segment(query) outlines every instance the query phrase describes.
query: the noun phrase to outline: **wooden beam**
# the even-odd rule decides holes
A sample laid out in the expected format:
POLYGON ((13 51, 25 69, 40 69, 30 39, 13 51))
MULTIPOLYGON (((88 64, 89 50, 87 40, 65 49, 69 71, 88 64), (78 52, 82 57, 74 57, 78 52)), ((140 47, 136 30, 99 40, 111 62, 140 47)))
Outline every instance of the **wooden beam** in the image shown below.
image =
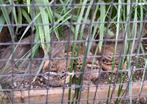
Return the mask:
MULTIPOLYGON (((58 103, 60 104, 62 100, 62 96, 64 104, 67 104, 68 98, 68 88, 65 89, 63 94, 63 88, 51 88, 49 89, 39 89, 35 90, 15 91, 10 93, 13 94, 13 100, 15 104, 23 103, 24 104, 38 104, 36 103, 42 104, 48 101, 49 104, 58 103)), ((80 104, 86 104, 88 102, 89 104, 93 104, 95 94, 96 94, 95 101, 95 103, 97 103, 102 100, 106 100, 108 96, 109 87, 111 87, 110 90, 112 93, 113 91, 112 98, 113 99, 119 96, 117 96, 117 95, 119 87, 119 84, 114 85, 116 86, 110 85, 100 85, 97 87, 94 85, 88 87, 84 87, 81 92, 81 97, 80 104)), ((139 96, 139 93, 141 97, 142 96, 147 96, 147 81, 145 81, 144 84, 141 95, 140 92, 141 84, 140 82, 133 83, 132 86, 132 98, 135 98, 139 96)), ((8 96, 0 95, 3 97, 3 101, 7 102, 7 103, 4 104, 8 104, 8 96)), ((122 86, 123 91, 126 91, 127 85, 128 84, 124 84, 123 88, 122 86)), ((130 91, 127 91, 125 96, 126 96, 127 99, 129 99, 129 95, 128 92, 130 91)), ((72 90, 72 95, 74 92, 74 90, 72 90)), ((121 95, 120 97, 122 97, 121 95)))

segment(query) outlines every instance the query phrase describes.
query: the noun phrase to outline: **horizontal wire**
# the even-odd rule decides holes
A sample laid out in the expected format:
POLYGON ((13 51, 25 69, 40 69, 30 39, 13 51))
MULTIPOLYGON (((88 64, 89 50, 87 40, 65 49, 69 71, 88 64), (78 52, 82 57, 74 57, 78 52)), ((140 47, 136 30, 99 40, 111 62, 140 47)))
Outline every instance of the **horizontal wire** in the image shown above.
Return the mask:
MULTIPOLYGON (((65 67, 65 70, 62 72, 54 72, 50 71, 51 68, 50 67, 48 72, 44 73, 39 73, 38 76, 45 76, 43 75, 52 76, 56 76, 71 75, 75 75, 84 74, 88 74, 94 71, 95 74, 100 74, 105 73, 103 74, 110 73, 115 73, 112 71, 104 71, 100 68, 87 68, 92 70, 88 70, 87 72, 87 70, 83 72, 77 72, 79 71, 75 72, 69 72, 68 69, 67 71, 65 67), (96 69, 97 71, 98 72, 95 71, 96 69)), ((16 77, 23 77, 32 76, 36 76, 36 73, 32 73, 28 71, 28 73, 20 72, 22 73, 18 72, 20 73, 13 73, 13 75, 12 77, 12 72, 6 73, 2 73, 1 72, 0 77, 9 77, 13 78, 14 75, 16 77)), ((135 68, 135 71, 134 68, 132 73, 134 73, 138 71, 142 71, 146 69, 144 68, 135 68)), ((121 69, 123 70, 118 70, 118 73, 125 73, 129 71, 130 69, 129 67, 128 70, 124 69, 125 70, 121 69)))
MULTIPOLYGON (((34 23, 33 22, 33 26, 55 26, 60 24, 60 26, 65 25, 84 25, 82 24, 89 25, 89 24, 92 25, 105 24, 110 23, 108 24, 113 24, 114 22, 114 24, 118 23, 122 24, 137 23, 147 23, 147 20, 138 21, 140 20, 136 21, 130 21, 132 20, 128 21, 118 21, 120 22, 116 21, 108 21, 110 22, 106 21, 102 22, 100 21, 94 22, 88 21, 90 22, 83 22, 79 23, 75 22, 71 22, 67 23, 69 22, 63 23, 62 24, 57 22, 45 23, 39 23, 41 24, 37 23, 38 24, 34 23)), ((0 24, 0 26, 6 26, 4 27, 11 26, 13 27, 18 26, 27 26, 31 24, 15 24, 11 23, 13 24, 0 24)))
MULTIPOLYGON (((96 39, 84 40, 80 39, 82 40, 72 40, 68 41, 70 40, 66 40, 58 41, 52 40, 49 42, 33 42, 33 40, 32 38, 32 42, 26 42, 22 40, 24 39, 21 40, 23 41, 14 42, 0 42, 0 45, 27 45, 34 44, 32 45, 37 44, 50 44, 48 45, 57 44, 63 44, 61 43, 65 44, 69 44, 69 41, 71 43, 75 43, 76 44, 81 43, 94 42, 95 43, 100 41, 111 42, 116 42, 114 43, 119 42, 123 42, 125 40, 123 39, 119 38, 117 40, 112 38, 111 40, 111 38, 109 39, 105 38, 107 39, 96 39)), ((138 39, 138 37, 134 37, 136 38, 133 37, 131 38, 129 38, 125 39, 127 41, 137 41, 138 39)), ((139 40, 142 40, 140 42, 147 40, 147 37, 143 37, 139 40)), ((25 39, 26 39, 28 38, 23 38, 25 39)), ((93 34, 88 34, 91 35, 93 34)))
MULTIPOLYGON (((92 3, 94 4, 86 3, 88 4, 79 3, 75 4, 77 3, 73 4, 75 3, 70 4, 66 4, 67 7, 68 6, 73 8, 73 6, 87 6, 91 5, 94 6, 105 5, 109 5, 114 6, 119 5, 128 6, 126 5, 137 6, 142 6, 147 5, 147 2, 140 2, 136 3, 138 2, 125 3, 121 2, 122 3, 117 3, 113 2, 107 3, 106 2, 104 3, 100 2, 102 3, 98 2, 99 3, 92 3)), ((52 6, 51 7, 66 6, 65 5, 65 4, 54 3, 44 4, 46 3, 41 3, 37 4, 39 3, 25 4, 18 4, 15 3, 11 4, 0 4, 0 7, 27 7, 25 6, 29 7, 33 7, 31 6, 35 7, 39 6, 40 7, 52 6)))
MULTIPOLYGON (((68 60, 72 60, 81 58, 82 60, 85 56, 87 58, 85 59, 90 58, 94 58, 92 59, 96 58, 100 58, 103 56, 99 55, 94 55, 86 56, 82 55, 84 56, 71 56, 65 57, 67 56, 63 57, 51 57, 53 56, 49 57, 51 56, 42 58, 35 58, 35 56, 32 60, 32 58, 26 58, 28 59, 24 58, 20 59, 21 58, 17 58, 13 57, 15 58, 10 58, 9 61, 15 61, 13 62, 18 61, 23 61, 27 60, 30 61, 28 60, 37 61, 41 61, 45 60, 45 61, 49 60, 53 61, 51 60, 65 60, 66 61, 68 57, 68 60)), ((113 56, 114 58, 117 57, 121 56, 122 57, 134 57, 132 56, 136 57, 141 56, 146 56, 147 54, 147 53, 139 53, 141 54, 137 53, 133 53, 135 54, 129 54, 125 55, 123 54, 119 55, 117 54, 113 56)), ((0 62, 6 61, 9 59, 7 58, 2 58, 1 57, 0 62)), ((111 55, 109 54, 104 54, 107 55, 111 55)), ((48 54, 51 55, 53 54, 48 54)))

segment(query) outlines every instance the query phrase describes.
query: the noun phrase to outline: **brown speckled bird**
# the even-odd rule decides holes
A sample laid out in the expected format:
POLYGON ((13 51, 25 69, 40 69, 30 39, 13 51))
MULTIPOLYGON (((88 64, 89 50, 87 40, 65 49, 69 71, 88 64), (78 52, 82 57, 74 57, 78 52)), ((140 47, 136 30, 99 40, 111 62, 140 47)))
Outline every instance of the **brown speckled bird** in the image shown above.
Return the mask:
MULTIPOLYGON (((102 49, 101 54, 102 55, 100 59, 100 64, 103 70, 106 71, 112 71, 116 72, 117 71, 121 56, 120 58, 120 54, 124 54, 122 53, 120 53, 120 48, 122 47, 123 49, 123 46, 119 45, 118 44, 119 49, 118 47, 115 53, 115 49, 113 44, 112 44, 108 44, 110 45, 103 45, 102 49), (112 68, 112 67, 114 63, 114 68, 112 68)), ((122 69, 125 69, 126 65, 125 67, 125 63, 122 67, 122 69)))

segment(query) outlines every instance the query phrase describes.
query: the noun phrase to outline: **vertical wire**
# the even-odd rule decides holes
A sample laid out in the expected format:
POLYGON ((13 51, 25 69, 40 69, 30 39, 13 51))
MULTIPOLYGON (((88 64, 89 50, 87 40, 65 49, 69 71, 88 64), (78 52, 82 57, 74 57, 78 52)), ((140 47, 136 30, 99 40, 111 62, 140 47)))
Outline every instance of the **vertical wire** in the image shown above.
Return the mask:
MULTIPOLYGON (((93 21, 92 19, 90 20, 90 24, 89 24, 90 26, 88 28, 90 27, 90 31, 88 32, 89 44, 91 43, 92 45, 95 41, 93 41, 93 34, 94 34, 92 31, 93 31, 93 26, 94 24, 92 23, 93 21), (93 34, 92 33, 93 33, 93 34)), ((89 103, 89 97, 91 96, 89 95, 90 88, 91 87, 88 81, 88 85, 86 87, 88 87, 88 89, 87 88, 88 92, 87 92, 87 104, 89 103)), ((96 3, 95 0, 93 0, 92 7, 93 10, 92 10, 92 14, 94 14, 94 12, 96 8, 96 5, 94 5, 96 3)), ((93 68, 90 69, 90 71, 88 73, 89 75, 94 72, 93 71, 92 72, 93 68)), ((89 51, 90 51, 91 46, 89 47, 89 45, 86 46, 88 47, 89 51)), ((94 15, 91 16, 91 18, 93 18, 94 15)), ((89 53, 87 57, 89 57, 90 55, 89 53)), ((95 103, 95 100, 92 102, 95 103)), ((97 92, 97 89, 96 89, 96 92, 97 92)), ((95 60, 94 58, 93 60, 95 60)), ((99 73, 99 71, 97 71, 99 73)), ((93 62, 92 62, 93 65, 93 62)), ((86 72, 87 75, 87 72, 86 72)), ((90 80, 91 81, 91 79, 90 80)), ((89 29, 88 30, 89 30, 89 29)), ((87 41, 86 42, 87 42, 87 41)), ((89 52, 90 53, 90 52, 89 52)), ((83 73, 84 74, 84 73, 83 73)), ((98 77, 98 76, 97 76, 98 77)), ((93 87, 93 86, 92 86, 93 87)), ((90 99, 91 100, 91 99, 90 99)), ((90 102, 91 102, 91 101, 90 102)))
MULTIPOLYGON (((66 47, 65 50, 66 50, 66 48, 67 48, 66 54, 67 53, 66 56, 64 56, 64 60, 66 60, 66 67, 64 72, 65 73, 65 80, 64 80, 64 83, 62 87, 62 98, 61 98, 61 104, 64 104, 64 95, 65 95, 65 89, 67 88, 67 85, 66 85, 67 83, 66 83, 66 80, 68 76, 67 72, 68 72, 68 60, 69 60, 69 51, 70 51, 70 39, 71 39, 71 30, 68 28, 71 27, 71 22, 70 22, 69 27, 66 27, 64 28, 65 34, 66 36, 65 37, 67 37, 67 38, 65 38, 66 40, 65 41, 66 41, 65 46, 66 47), (67 47, 66 47, 67 46, 67 47)), ((70 7, 69 5, 71 4, 67 4, 68 7, 70 7)), ((73 8, 71 7, 70 9, 73 8)), ((63 5, 64 6, 64 5, 63 5)), ((72 15, 72 14, 71 14, 72 15)), ((72 17, 71 17, 72 18, 72 17)))
MULTIPOLYGON (((15 60, 16 54, 17 53, 13 52, 14 47, 15 49, 15 44, 14 43, 15 41, 12 41, 12 49, 11 50, 12 54, 12 58, 10 60, 12 61, 10 61, 12 64, 12 69, 11 78, 12 78, 11 82, 13 86, 14 80, 14 76, 15 78, 14 72, 15 62, 14 58, 15 60)), ((13 26, 14 22, 14 18, 12 14, 11 13, 11 18, 10 16, 12 23, 11 21, 10 28, 12 28, 13 32, 12 30, 12 34, 11 34, 13 39, 11 40, 14 40, 15 35, 14 37, 15 33, 14 35, 14 27, 13 26)), ((11 92, 12 96, 11 94, 12 102, 12 104, 16 103, 13 101, 15 101, 14 98, 14 90, 15 92, 14 88, 11 89, 12 93, 11 92)), ((12 11, 14 7, 15 9, 14 3, 13 1, 10 7, 12 8, 12 11)))
MULTIPOLYGON (((51 84, 49 83, 53 83, 49 80, 50 75, 51 76, 50 72, 52 69, 51 70, 52 66, 51 68, 52 64, 51 62, 52 58, 53 60, 55 59, 51 56, 53 56, 52 53, 53 45, 54 45, 53 41, 54 41, 51 36, 55 37, 54 36, 54 32, 53 31, 54 29, 53 28, 55 24, 53 20, 53 22, 49 24, 51 24, 51 29, 52 29, 49 35, 50 35, 51 39, 49 43, 45 43, 50 45, 50 48, 48 57, 47 61, 48 59, 49 61, 48 67, 49 65, 48 69, 49 73, 47 79, 47 84, 46 88, 47 92, 46 99, 46 104, 50 103, 48 101, 50 100, 48 98, 50 97, 48 96, 49 94, 50 86, 51 84)), ((54 0, 51 5, 51 9, 53 10, 53 17, 55 17, 54 10, 55 12, 55 6, 56 8, 55 4, 56 6, 56 0, 54 0)), ((58 43, 57 42, 57 44, 58 44, 58 43)))
MULTIPOLYGON (((35 37, 34 28, 34 20, 33 23, 31 25, 31 34, 30 34, 32 38, 31 38, 29 46, 30 44, 31 48, 30 51, 31 49, 31 55, 29 56, 31 56, 28 61, 29 61, 28 67, 29 71, 29 77, 30 77, 34 76, 34 72, 32 76, 32 73, 35 69, 34 70, 32 65, 33 63, 31 62, 36 61, 38 60, 34 60, 33 56, 32 58, 32 51, 34 44, 35 37)), ((32 0, 32 4, 30 8, 31 8, 32 11, 31 12, 33 20, 35 17, 35 11, 34 13, 35 9, 35 0, 32 0)), ((32 87, 31 83, 32 85, 31 81, 29 81, 28 94, 29 100, 28 98, 28 103, 31 104, 30 99, 30 90, 32 90, 31 85, 32 87)), ((37 42, 36 44, 38 44, 37 42)))

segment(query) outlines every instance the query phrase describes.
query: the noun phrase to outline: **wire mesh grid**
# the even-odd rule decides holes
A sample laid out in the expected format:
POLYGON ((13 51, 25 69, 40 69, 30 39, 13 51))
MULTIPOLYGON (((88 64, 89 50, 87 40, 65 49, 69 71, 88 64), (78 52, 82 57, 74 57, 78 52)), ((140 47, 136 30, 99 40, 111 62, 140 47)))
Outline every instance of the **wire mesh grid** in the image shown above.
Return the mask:
POLYGON ((0 62, 0 102, 3 104, 68 104, 108 104, 113 103, 120 104, 136 104, 140 103, 146 104, 147 89, 146 74, 147 60, 146 62, 147 48, 147 2, 144 0, 129 1, 113 0, 106 1, 106 0, 101 1, 95 0, 42 0, 0 0, 0 6, 1 10, 0 15, 0 62))

